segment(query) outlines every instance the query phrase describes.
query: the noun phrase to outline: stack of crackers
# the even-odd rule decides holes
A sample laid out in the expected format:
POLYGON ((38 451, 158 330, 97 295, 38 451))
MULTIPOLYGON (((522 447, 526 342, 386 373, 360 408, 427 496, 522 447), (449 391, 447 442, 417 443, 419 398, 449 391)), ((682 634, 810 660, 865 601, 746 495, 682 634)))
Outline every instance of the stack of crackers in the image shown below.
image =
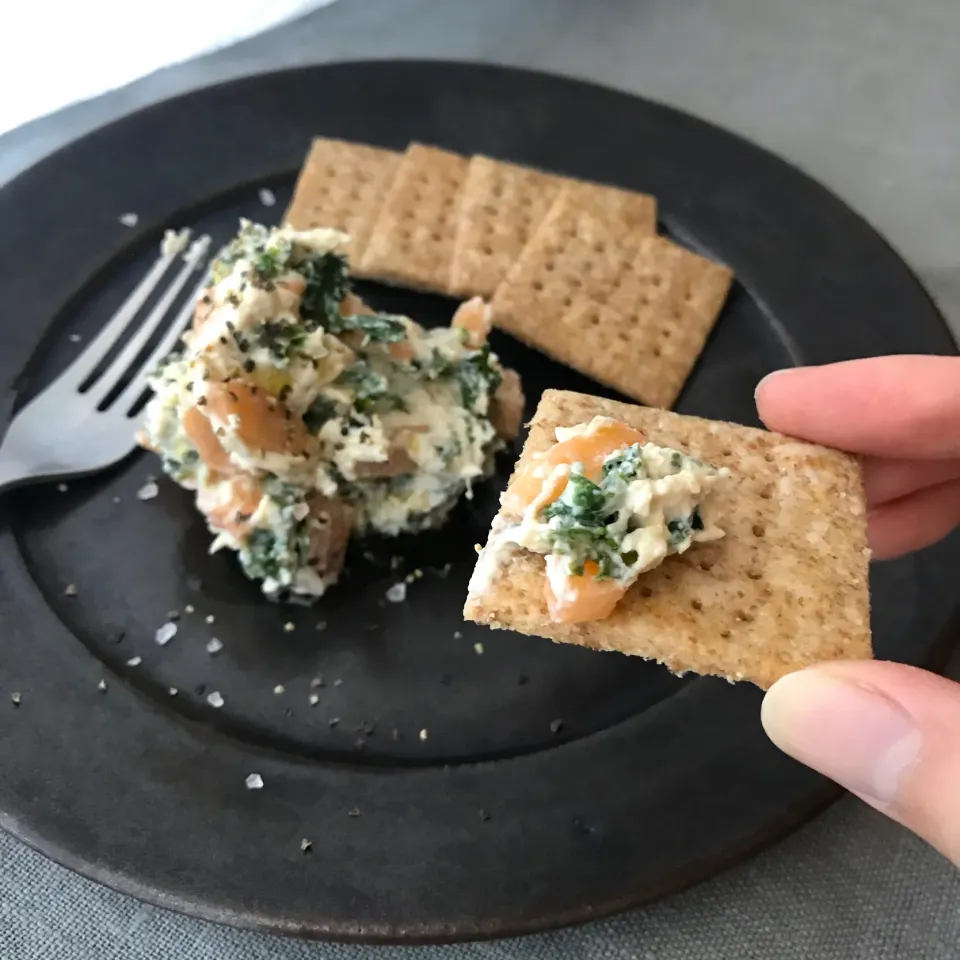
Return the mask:
POLYGON ((677 398, 721 310, 732 280, 731 271, 656 234, 656 198, 637 192, 564 177, 478 155, 469 157, 413 142, 404 153, 318 137, 305 162, 286 219, 294 228, 332 227, 351 234, 350 261, 354 276, 463 298, 480 296, 491 300, 495 325, 535 348, 634 399, 656 407, 670 407, 677 398))

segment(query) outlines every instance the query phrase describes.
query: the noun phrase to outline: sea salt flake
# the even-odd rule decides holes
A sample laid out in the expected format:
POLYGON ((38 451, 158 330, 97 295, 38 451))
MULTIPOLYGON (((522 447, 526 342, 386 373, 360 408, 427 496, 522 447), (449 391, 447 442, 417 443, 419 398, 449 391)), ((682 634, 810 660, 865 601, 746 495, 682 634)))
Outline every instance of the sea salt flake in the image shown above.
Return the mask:
POLYGON ((137 492, 137 496, 139 500, 144 501, 152 499, 158 496, 159 490, 157 483, 153 481, 147 481, 137 492))
POLYGON ((213 691, 206 698, 209 705, 217 709, 221 708, 224 704, 224 699, 219 691, 213 691))
POLYGON ((214 655, 221 651, 223 648, 223 643, 217 638, 211 638, 206 645, 206 650, 209 654, 214 655))
POLYGON ((258 193, 259 199, 262 205, 269 207, 275 206, 276 202, 275 194, 268 188, 261 188, 258 193))
POLYGON ((245 782, 247 789, 252 790, 258 790, 263 788, 264 783, 262 777, 256 773, 252 773, 246 777, 245 782))
POLYGON ((123 226, 130 228, 137 226, 139 219, 138 213, 128 212, 121 215, 118 219, 123 226))
POLYGON ((406 599, 407 589, 406 583, 402 582, 398 582, 389 588, 386 592, 386 598, 389 602, 396 603, 402 602, 406 599))
POLYGON ((173 639, 177 632, 177 625, 172 622, 167 622, 158 629, 155 634, 155 642, 161 646, 165 646, 173 639))

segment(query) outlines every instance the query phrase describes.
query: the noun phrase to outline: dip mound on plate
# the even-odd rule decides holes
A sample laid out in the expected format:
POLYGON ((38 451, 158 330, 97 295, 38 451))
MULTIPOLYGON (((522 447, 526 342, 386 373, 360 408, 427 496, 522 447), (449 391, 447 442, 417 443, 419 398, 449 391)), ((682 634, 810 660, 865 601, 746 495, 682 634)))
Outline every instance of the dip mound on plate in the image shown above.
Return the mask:
POLYGON ((196 491, 196 502, 215 538, 211 549, 235 549, 247 575, 260 581, 267 596, 317 598, 336 580, 352 533, 397 535, 440 525, 456 501, 491 471, 494 454, 519 431, 524 400, 518 375, 503 368, 486 343, 491 321, 487 305, 477 298, 462 304, 449 328, 426 330, 408 318, 374 312, 351 292, 344 248, 350 239, 338 231, 264 227, 244 221, 238 235, 211 265, 210 283, 198 302, 192 328, 184 335, 182 348, 163 364, 152 380, 155 395, 147 406, 141 442, 162 456, 164 469, 181 486, 196 491))

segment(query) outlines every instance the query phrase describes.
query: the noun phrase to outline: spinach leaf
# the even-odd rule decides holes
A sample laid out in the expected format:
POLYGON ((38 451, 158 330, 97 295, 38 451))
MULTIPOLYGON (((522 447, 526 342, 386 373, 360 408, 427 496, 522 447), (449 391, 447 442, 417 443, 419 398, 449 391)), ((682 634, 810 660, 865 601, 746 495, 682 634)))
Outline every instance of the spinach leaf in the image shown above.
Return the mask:
POLYGON ((606 526, 605 516, 610 512, 607 508, 608 498, 603 489, 582 474, 574 472, 569 475, 567 484, 560 498, 545 508, 540 516, 547 521, 557 518, 582 526, 589 527, 606 526))
POLYGON ((396 343, 405 340, 407 336, 406 326, 398 318, 386 314, 342 316, 338 313, 336 318, 327 322, 324 327, 331 333, 336 334, 354 331, 361 331, 371 341, 396 343))
POLYGON ((670 542, 672 546, 678 546, 692 537, 693 533, 705 529, 698 506, 688 518, 669 520, 666 525, 670 536, 670 542))
POLYGON ((381 403, 393 409, 404 409, 403 400, 398 396, 390 392, 387 379, 373 370, 365 361, 360 360, 341 374, 336 383, 354 389, 356 395, 354 407, 359 411, 365 413, 371 412, 381 403))
POLYGON ((282 507, 289 507, 303 500, 303 492, 296 486, 286 483, 278 477, 271 475, 264 481, 264 493, 282 507))
POLYGON ((337 404, 332 400, 323 396, 317 396, 302 416, 309 431, 314 434, 318 433, 325 423, 337 415, 337 404))
POLYGON ((306 334, 302 328, 297 325, 285 322, 267 322, 254 326, 250 331, 250 340, 268 351, 279 367, 289 363, 302 347, 306 339, 306 334))
POLYGON ((350 289, 346 256, 330 252, 325 254, 309 254, 296 264, 296 268, 306 281, 306 287, 301 301, 300 313, 304 324, 310 332, 320 327, 329 329, 340 320, 340 304, 350 289))
POLYGON ((305 522, 294 522, 288 528, 278 531, 259 527, 252 531, 239 555, 244 572, 253 579, 262 580, 269 578, 285 585, 291 581, 295 572, 309 560, 310 541, 308 528, 305 522))
POLYGON ((294 244, 289 240, 276 237, 271 238, 269 228, 262 225, 244 221, 237 235, 220 253, 211 266, 211 275, 215 283, 229 275, 237 261, 244 259, 250 262, 259 282, 266 283, 274 280, 290 270, 294 255, 294 244))
POLYGON ((481 396, 488 395, 496 390, 502 379, 500 372, 493 365, 492 355, 488 344, 479 350, 473 351, 455 366, 453 371, 460 384, 463 405, 468 409, 473 410, 481 396))
POLYGON ((608 478, 628 483, 638 478, 643 478, 646 474, 640 444, 634 444, 605 459, 602 470, 605 482, 608 478))

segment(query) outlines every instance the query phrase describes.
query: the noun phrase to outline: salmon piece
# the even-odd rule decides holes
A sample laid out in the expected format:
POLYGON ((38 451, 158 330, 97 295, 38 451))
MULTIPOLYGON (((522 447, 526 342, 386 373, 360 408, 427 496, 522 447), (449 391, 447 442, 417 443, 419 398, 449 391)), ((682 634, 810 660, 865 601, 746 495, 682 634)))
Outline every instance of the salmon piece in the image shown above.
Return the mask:
POLYGON ((311 452, 312 440, 302 419, 291 412, 281 401, 242 379, 232 379, 224 382, 209 383, 206 388, 206 404, 202 410, 216 425, 226 427, 230 417, 237 417, 236 436, 250 449, 273 453, 303 456, 311 452))
MULTIPOLYGON (((541 495, 544 482, 559 465, 582 463, 586 477, 596 482, 601 478, 603 463, 607 456, 625 447, 646 442, 644 435, 633 428, 611 418, 597 418, 590 426, 587 432, 557 443, 541 456, 529 461, 515 477, 504 497, 503 506, 520 514, 541 495)), ((546 506, 558 497, 563 489, 562 485, 552 498, 542 504, 546 506)))
POLYGON ((197 506, 207 519, 210 526, 219 531, 226 532, 242 542, 248 537, 252 529, 251 518, 258 508, 263 497, 262 489, 250 475, 241 474, 236 476, 222 479, 218 482, 212 482, 198 493, 197 506))
POLYGON ((553 622, 583 622, 604 619, 610 615, 626 591, 625 587, 613 579, 596 580, 595 576, 599 571, 599 565, 593 560, 585 562, 583 575, 568 575, 563 578, 563 586, 559 597, 554 591, 550 576, 545 581, 545 595, 548 612, 553 622))
POLYGON ((348 292, 340 303, 340 316, 363 315, 371 315, 375 312, 361 298, 352 292, 348 292))
POLYGON ((318 573, 329 578, 335 577, 342 568, 355 517, 353 509, 339 500, 316 495, 307 500, 311 510, 311 517, 320 523, 312 526, 310 535, 311 561, 318 573))
POLYGON ((414 347, 408 338, 402 341, 390 343, 388 349, 391 356, 395 361, 402 362, 408 362, 415 358, 416 353, 414 347))
POLYGON ((474 297, 460 305, 456 311, 451 322, 452 327, 464 330, 467 335, 467 346, 474 350, 483 347, 492 328, 492 309, 481 297, 474 297))
POLYGON ((355 464, 355 477, 360 480, 400 476, 417 472, 418 466, 404 446, 395 446, 390 449, 387 460, 383 461, 362 461, 355 464))
MULTIPOLYGON (((359 297, 352 293, 348 293, 341 302, 340 307, 341 316, 362 315, 375 315, 376 312, 359 297)), ((393 359, 399 362, 408 362, 414 358, 416 354, 413 346, 409 339, 388 344, 388 351, 393 359)), ((341 335, 341 340, 354 351, 361 349, 364 345, 366 338, 361 331, 352 331, 341 335)))
POLYGON ((516 371, 505 369, 500 384, 492 397, 489 413, 490 420, 498 436, 505 441, 510 441, 516 438, 522 425, 525 400, 520 377, 516 371))
POLYGON ((183 414, 182 422, 185 432, 196 448, 200 457, 210 469, 222 474, 228 475, 236 472, 235 468, 226 452, 220 443, 208 418, 201 412, 200 408, 193 406, 183 414))
POLYGON ((292 273, 287 275, 284 279, 278 281, 277 286, 289 291, 295 295, 298 299, 301 298, 306 288, 306 279, 301 275, 296 273, 292 273))
MULTIPOLYGON (((611 454, 625 447, 645 442, 645 436, 633 428, 611 418, 595 418, 586 432, 557 443, 542 456, 530 461, 514 479, 503 501, 503 507, 520 513, 529 508, 536 514, 560 497, 567 485, 572 464, 582 463, 585 476, 596 482, 601 479, 604 460, 611 454)), ((603 619, 610 615, 626 589, 614 579, 595 580, 600 567, 593 561, 587 561, 582 575, 565 574, 550 568, 563 559, 548 557, 548 575, 545 579, 545 598, 550 618, 555 622, 582 622, 603 619)))

